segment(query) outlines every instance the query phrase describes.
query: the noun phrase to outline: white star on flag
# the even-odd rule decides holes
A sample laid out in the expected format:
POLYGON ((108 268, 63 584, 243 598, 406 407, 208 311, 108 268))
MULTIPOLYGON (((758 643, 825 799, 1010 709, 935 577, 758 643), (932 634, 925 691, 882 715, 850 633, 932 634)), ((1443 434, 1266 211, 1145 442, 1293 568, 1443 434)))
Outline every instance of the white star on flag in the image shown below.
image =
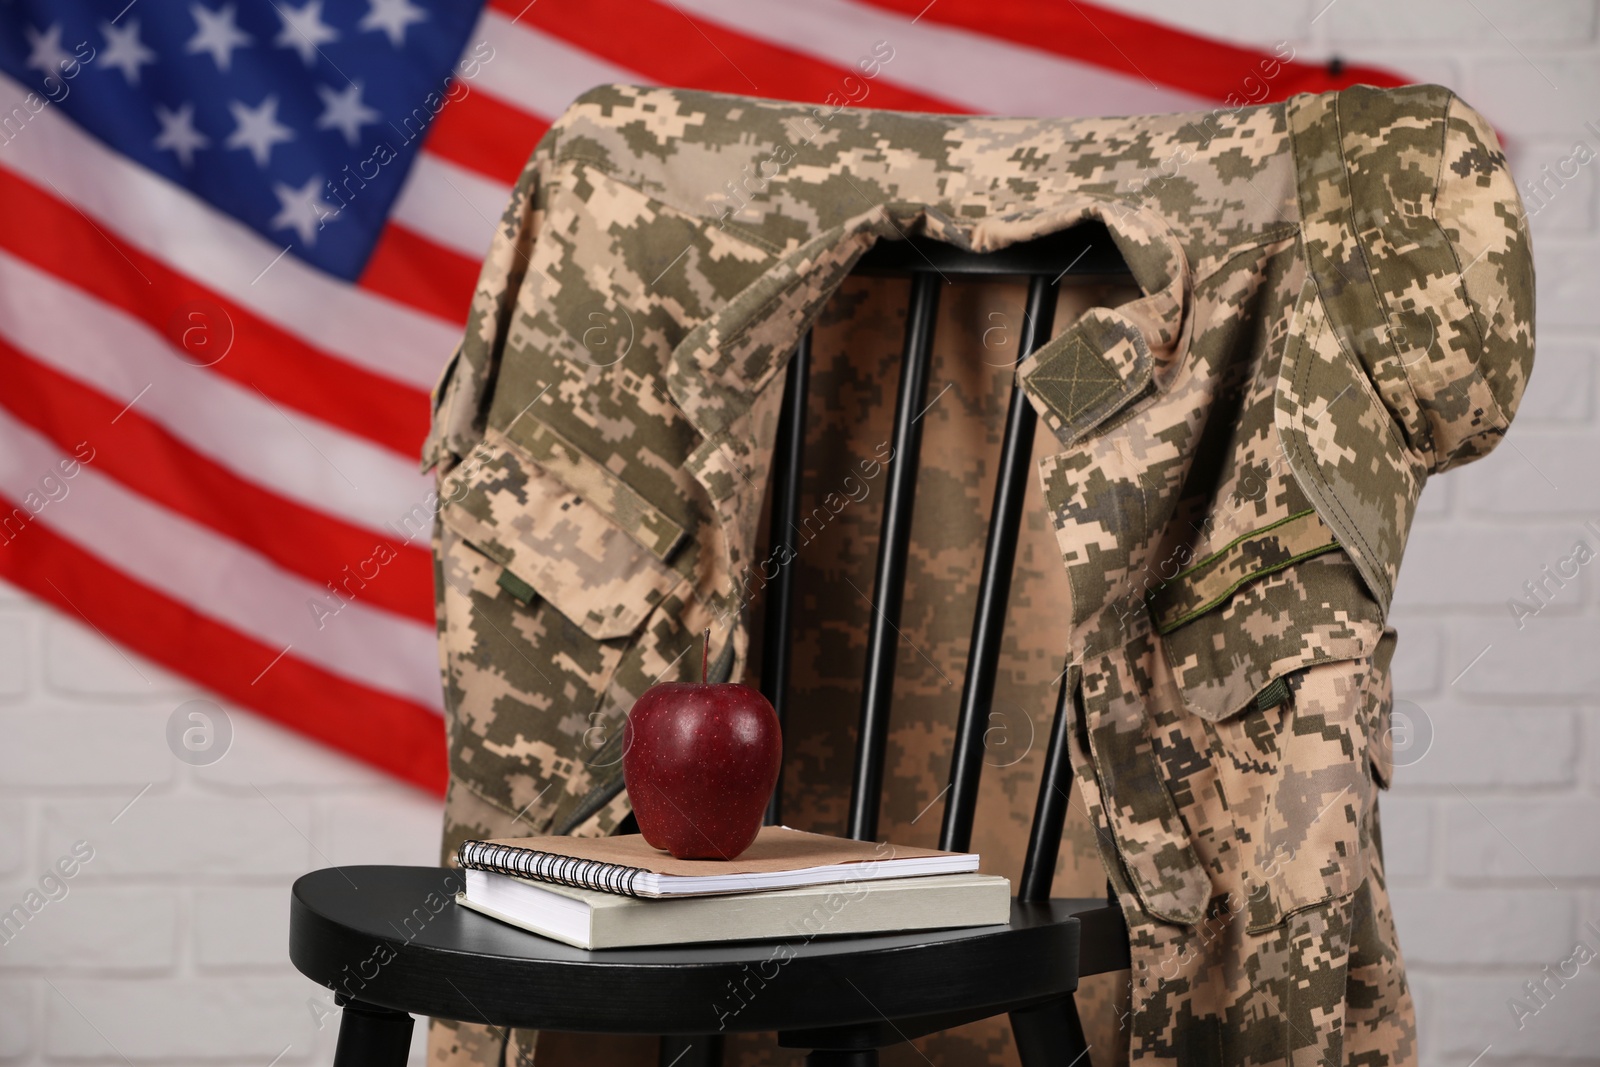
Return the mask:
POLYGON ((411 0, 369 0, 369 10, 357 27, 362 30, 381 30, 386 33, 392 45, 398 48, 403 45, 406 29, 409 25, 425 21, 427 16, 425 11, 411 3, 411 0))
POLYGON ((107 43, 105 50, 97 57, 101 65, 122 70, 130 86, 138 84, 140 65, 155 63, 157 58, 156 53, 139 40, 139 23, 137 19, 130 19, 125 27, 117 27, 108 22, 102 22, 101 29, 107 43))
POLYGON ((269 95, 255 108, 251 108, 236 100, 228 103, 237 125, 224 144, 229 148, 248 148, 258 166, 266 168, 273 145, 294 140, 293 131, 276 120, 278 101, 276 95, 269 95))
POLYGON ((40 70, 48 77, 53 76, 59 78, 64 67, 77 61, 61 44, 61 27, 58 22, 42 34, 30 27, 25 31, 31 49, 25 66, 40 70))
POLYGON ((195 2, 190 9, 197 27, 196 34, 186 43, 186 51, 191 54, 209 53, 221 71, 227 72, 230 68, 232 54, 236 49, 249 46, 254 40, 237 27, 235 6, 231 3, 214 12, 195 2))
POLYGON ((153 141, 154 148, 170 150, 176 154, 181 165, 186 169, 191 166, 194 152, 209 145, 209 140, 193 126, 194 103, 186 103, 172 112, 158 104, 155 109, 156 116, 162 128, 160 133, 153 141))
POLYGON ((326 108, 316 121, 317 129, 336 129, 340 131, 349 145, 353 147, 358 144, 360 127, 365 124, 377 124, 381 118, 381 113, 365 105, 361 100, 362 86, 360 82, 353 82, 340 92, 325 85, 316 86, 326 108))
POLYGON ((271 223, 272 227, 293 229, 306 246, 314 245, 317 233, 326 219, 336 218, 338 211, 320 197, 319 191, 323 184, 323 177, 316 173, 299 189, 284 183, 275 183, 273 190, 280 203, 280 210, 271 223))
POLYGON ((274 5, 282 23, 281 31, 274 39, 274 45, 293 48, 307 66, 314 63, 320 45, 338 40, 339 34, 329 25, 321 20, 322 0, 311 0, 303 7, 298 9, 284 5, 274 5))

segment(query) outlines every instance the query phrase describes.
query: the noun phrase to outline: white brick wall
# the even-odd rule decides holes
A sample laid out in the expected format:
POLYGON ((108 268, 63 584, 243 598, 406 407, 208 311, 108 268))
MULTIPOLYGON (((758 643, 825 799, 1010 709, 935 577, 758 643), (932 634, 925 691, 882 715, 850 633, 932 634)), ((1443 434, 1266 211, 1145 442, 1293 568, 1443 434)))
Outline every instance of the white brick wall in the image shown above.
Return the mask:
MULTIPOLYGON (((1600 160, 1559 191, 1533 221, 1539 274, 1539 362, 1517 426, 1493 457, 1436 481, 1426 492, 1398 594, 1396 688, 1430 718, 1435 741, 1383 802, 1384 834, 1398 922, 1419 1004, 1424 1065, 1600 1064, 1600 959, 1538 1005, 1522 988, 1569 957, 1588 920, 1600 923, 1600 562, 1586 570, 1520 631, 1504 603, 1570 547, 1582 522, 1600 517, 1600 400, 1594 327, 1600 326, 1600 160), (1507 1002, 1519 996, 1539 1011, 1516 1022, 1507 1002)), ((196 769, 170 759, 162 737, 167 714, 197 691, 151 663, 125 659, 89 630, 0 584, 0 908, 16 903, 76 839, 92 841, 96 855, 0 954, 0 1065, 34 1067, 64 1062, 238 1064, 331 1062, 334 1026, 319 1029, 307 1001, 319 992, 286 962, 287 889, 296 873, 333 863, 432 862, 437 841, 437 803, 244 712, 233 711, 234 745, 221 763, 196 769)), ((1248 0, 1112 0, 1118 6, 1238 39, 1387 66, 1453 85, 1506 135, 1515 170, 1524 180, 1566 156, 1579 137, 1600 148, 1583 123, 1600 120, 1600 51, 1596 0, 1248 0)))
MULTIPOLYGON (((209 767, 190 767, 172 758, 165 741, 166 718, 180 703, 204 695, 183 680, 131 654, 126 660, 89 629, 0 584, 0 913, 18 903, 77 841, 88 841, 95 852, 66 883, 66 895, 48 903, 0 949, 0 1063, 8 1067, 65 1063, 238 1064, 329 1064, 337 1021, 317 1019, 333 1006, 323 991, 297 974, 287 961, 288 886, 301 872, 335 863, 433 863, 440 829, 438 802, 237 708, 228 708, 235 733, 227 756, 209 767)), ((421 1063, 419 1026, 413 1060, 421 1063)))

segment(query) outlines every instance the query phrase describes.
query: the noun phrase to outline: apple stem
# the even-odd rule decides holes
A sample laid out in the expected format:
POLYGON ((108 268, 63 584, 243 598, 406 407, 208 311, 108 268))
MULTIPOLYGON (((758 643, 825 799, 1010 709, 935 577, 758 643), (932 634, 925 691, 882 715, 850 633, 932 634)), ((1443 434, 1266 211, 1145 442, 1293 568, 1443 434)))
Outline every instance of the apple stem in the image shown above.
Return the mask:
POLYGON ((703 640, 702 663, 702 684, 707 684, 709 645, 711 631, 711 627, 706 627, 704 631, 703 640))

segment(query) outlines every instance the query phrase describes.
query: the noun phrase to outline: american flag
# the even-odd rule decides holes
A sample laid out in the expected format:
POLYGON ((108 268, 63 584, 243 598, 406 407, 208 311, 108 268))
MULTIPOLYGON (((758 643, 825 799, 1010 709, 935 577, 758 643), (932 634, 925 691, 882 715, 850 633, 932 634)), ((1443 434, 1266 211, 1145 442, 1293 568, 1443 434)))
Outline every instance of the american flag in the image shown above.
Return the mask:
POLYGON ((1090 4, 1043 5, 1003 0, 495 0, 482 6, 458 0, 8 0, 0 19, 0 576, 105 636, 247 707, 430 790, 441 790, 446 772, 426 522, 431 482, 416 461, 428 418, 427 391, 458 338, 481 258, 517 173, 549 121, 583 90, 607 82, 667 84, 812 102, 924 111, 1054 115, 1140 113, 1232 107, 1355 83, 1399 84, 1382 71, 1309 62, 1290 47, 1242 48, 1090 4), (868 83, 856 68, 883 41, 892 57, 868 83))

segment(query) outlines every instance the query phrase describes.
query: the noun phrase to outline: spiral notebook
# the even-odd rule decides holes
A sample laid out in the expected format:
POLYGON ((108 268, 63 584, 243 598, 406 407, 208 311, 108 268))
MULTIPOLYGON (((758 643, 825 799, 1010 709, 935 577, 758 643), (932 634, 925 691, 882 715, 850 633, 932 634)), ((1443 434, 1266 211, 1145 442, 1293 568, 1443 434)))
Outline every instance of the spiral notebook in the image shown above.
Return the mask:
POLYGON ((977 855, 833 837, 780 827, 763 827, 750 847, 733 860, 683 860, 651 847, 640 834, 601 838, 546 837, 464 842, 457 853, 462 868, 499 873, 533 881, 635 897, 653 898, 748 893, 836 883, 976 872, 980 861, 977 855))

